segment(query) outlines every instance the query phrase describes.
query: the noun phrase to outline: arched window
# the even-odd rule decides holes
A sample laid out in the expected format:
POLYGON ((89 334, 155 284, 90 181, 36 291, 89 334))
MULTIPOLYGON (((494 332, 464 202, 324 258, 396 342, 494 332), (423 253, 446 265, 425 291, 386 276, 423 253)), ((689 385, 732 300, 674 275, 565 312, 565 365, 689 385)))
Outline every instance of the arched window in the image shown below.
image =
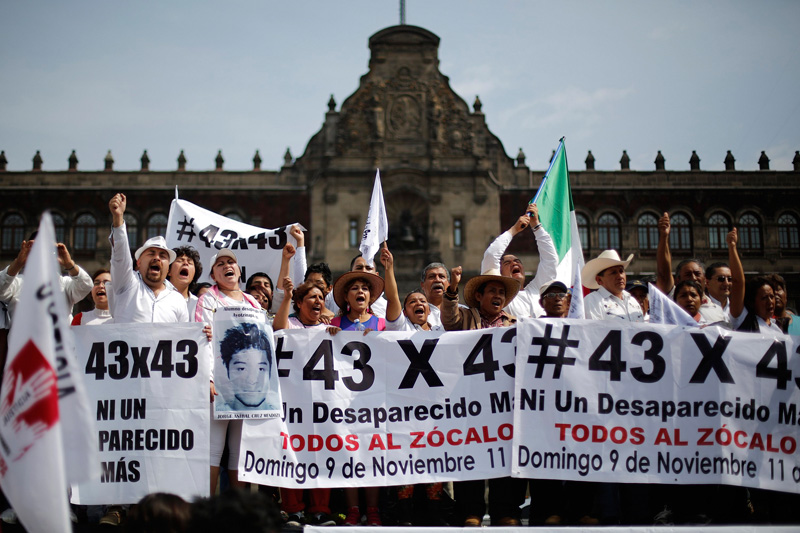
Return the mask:
POLYGON ((25 223, 21 215, 14 213, 4 216, 2 223, 2 231, 0 235, 1 242, 0 247, 3 252, 10 252, 19 250, 24 239, 25 223))
POLYGON ((800 231, 797 217, 790 213, 785 213, 778 218, 779 245, 782 250, 800 250, 800 231))
POLYGON ((146 238, 149 239, 156 236, 161 236, 165 235, 168 220, 166 215, 162 213, 157 213, 152 215, 151 215, 147 222, 146 233, 147 233, 146 238))
POLYGON ((576 220, 578 228, 578 234, 580 239, 582 251, 584 252, 588 252, 590 248, 589 229, 589 222, 588 218, 584 215, 580 213, 576 213, 576 220))
POLYGON ((745 213, 738 219, 739 246, 744 250, 759 250, 762 248, 761 229, 760 221, 756 215, 752 213, 745 213))
POLYGON ((97 223, 95 218, 92 214, 86 213, 81 215, 76 219, 74 229, 74 250, 87 252, 96 250, 97 238, 97 223))
POLYGON ((619 251, 621 240, 621 226, 619 218, 615 215, 611 213, 605 213, 598 218, 598 245, 602 250, 613 249, 619 251))
POLYGON ((123 216, 127 231, 127 235, 129 243, 129 247, 132 249, 137 249, 138 240, 137 236, 138 230, 138 220, 133 214, 126 212, 123 216))
POLYGON ((658 245, 658 220, 653 214, 645 213, 638 218, 638 234, 639 248, 642 250, 656 250, 658 245))
POLYGON ((727 234, 730 230, 730 221, 726 215, 719 213, 715 213, 710 216, 708 220, 709 242, 709 246, 712 250, 727 249, 726 238, 727 234))
POLYGON ((244 222, 243 218, 236 212, 230 212, 225 215, 225 216, 230 219, 239 222, 244 222))
POLYGON ((670 217, 670 227, 669 243, 671 251, 690 252, 692 248, 691 233, 691 223, 688 217, 684 214, 680 213, 676 213, 670 217))
POLYGON ((51 217, 54 225, 56 240, 59 243, 70 244, 66 242, 66 221, 64 217, 57 213, 51 213, 51 217))

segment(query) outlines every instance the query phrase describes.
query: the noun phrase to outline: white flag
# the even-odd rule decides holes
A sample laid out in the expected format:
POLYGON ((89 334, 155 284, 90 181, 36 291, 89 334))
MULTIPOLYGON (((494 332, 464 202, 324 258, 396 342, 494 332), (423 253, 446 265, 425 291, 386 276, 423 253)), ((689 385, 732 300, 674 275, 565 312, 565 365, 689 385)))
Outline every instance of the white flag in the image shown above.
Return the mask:
POLYGON ((695 327, 699 324, 683 309, 651 283, 648 286, 650 324, 664 324, 695 327))
POLYGON ((381 243, 385 242, 388 238, 388 223, 382 190, 379 169, 376 173, 375 181, 368 214, 360 246, 360 250, 364 259, 372 266, 374 265, 373 259, 380 247, 381 243))
POLYGON ((13 325, 9 335, 9 350, 0 395, 0 484, 26 530, 32 533, 71 532, 67 494, 67 483, 59 404, 60 371, 56 362, 56 352, 60 343, 63 352, 63 339, 59 338, 57 326, 67 320, 67 315, 59 312, 65 305, 58 278, 54 228, 49 213, 44 213, 36 239, 28 257, 20 301, 16 308, 13 325))

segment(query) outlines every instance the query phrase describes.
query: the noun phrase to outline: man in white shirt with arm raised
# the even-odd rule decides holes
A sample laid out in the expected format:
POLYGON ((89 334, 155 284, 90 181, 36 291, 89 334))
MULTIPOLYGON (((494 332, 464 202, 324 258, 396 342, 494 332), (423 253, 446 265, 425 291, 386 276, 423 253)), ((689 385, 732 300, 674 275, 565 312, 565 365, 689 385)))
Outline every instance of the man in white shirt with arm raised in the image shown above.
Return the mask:
POLYGON ((520 319, 526 317, 536 317, 544 315, 544 311, 539 303, 540 296, 539 290, 542 285, 557 278, 558 255, 551 237, 539 221, 537 205, 529 204, 525 215, 519 217, 516 223, 492 242, 485 252, 481 266, 481 272, 486 272, 493 269, 499 269, 502 276, 510 277, 517 280, 523 288, 504 310, 520 319), (505 253, 513 237, 531 225, 536 239, 540 260, 535 277, 526 287, 525 283, 525 272, 521 260, 514 255, 505 253))
POLYGON ((133 272, 133 262, 130 255, 126 224, 123 217, 126 209, 126 198, 124 194, 118 193, 110 200, 109 207, 112 217, 112 229, 110 240, 112 245, 111 262, 110 305, 114 323, 147 322, 189 322, 186 302, 181 294, 165 282, 170 266, 177 254, 167 246, 164 237, 160 236, 149 239, 135 253, 138 272, 133 272))

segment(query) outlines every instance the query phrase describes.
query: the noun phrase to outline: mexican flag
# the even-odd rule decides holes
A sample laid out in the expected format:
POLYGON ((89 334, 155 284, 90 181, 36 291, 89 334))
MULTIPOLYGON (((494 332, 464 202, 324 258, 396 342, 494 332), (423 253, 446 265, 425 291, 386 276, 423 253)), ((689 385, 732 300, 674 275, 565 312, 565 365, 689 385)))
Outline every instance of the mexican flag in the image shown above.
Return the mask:
POLYGON ((559 257, 557 272, 557 279, 572 287, 572 300, 569 314, 569 318, 584 318, 583 292, 581 272, 584 262, 570 185, 566 151, 563 137, 533 201, 539 207, 539 219, 543 226, 551 236, 559 257))

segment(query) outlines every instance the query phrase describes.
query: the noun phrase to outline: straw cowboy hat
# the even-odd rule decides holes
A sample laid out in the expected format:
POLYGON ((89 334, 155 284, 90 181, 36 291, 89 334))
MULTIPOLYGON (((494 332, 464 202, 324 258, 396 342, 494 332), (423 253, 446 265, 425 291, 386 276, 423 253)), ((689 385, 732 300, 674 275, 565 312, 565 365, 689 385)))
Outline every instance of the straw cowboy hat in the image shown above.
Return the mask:
POLYGON ((626 269, 634 257, 634 254, 630 254, 625 262, 621 259, 615 250, 605 250, 596 258, 586 263, 581 272, 582 279, 582 283, 586 288, 593 289, 600 289, 596 281, 596 277, 601 271, 614 266, 622 266, 626 269))
POLYGON ((520 282, 516 279, 500 275, 499 269, 491 269, 478 276, 472 278, 467 282, 464 293, 465 301, 469 307, 479 307, 480 305, 475 296, 476 291, 484 284, 492 281, 499 282, 504 285, 506 294, 505 307, 511 302, 520 290, 520 282))
POLYGON ((372 305, 380 296, 384 290, 384 280, 378 275, 361 271, 351 271, 345 273, 336 280, 333 287, 333 294, 334 300, 340 309, 346 309, 348 305, 346 299, 346 288, 351 281, 358 279, 364 280, 369 284, 370 290, 370 299, 369 304, 372 305))

